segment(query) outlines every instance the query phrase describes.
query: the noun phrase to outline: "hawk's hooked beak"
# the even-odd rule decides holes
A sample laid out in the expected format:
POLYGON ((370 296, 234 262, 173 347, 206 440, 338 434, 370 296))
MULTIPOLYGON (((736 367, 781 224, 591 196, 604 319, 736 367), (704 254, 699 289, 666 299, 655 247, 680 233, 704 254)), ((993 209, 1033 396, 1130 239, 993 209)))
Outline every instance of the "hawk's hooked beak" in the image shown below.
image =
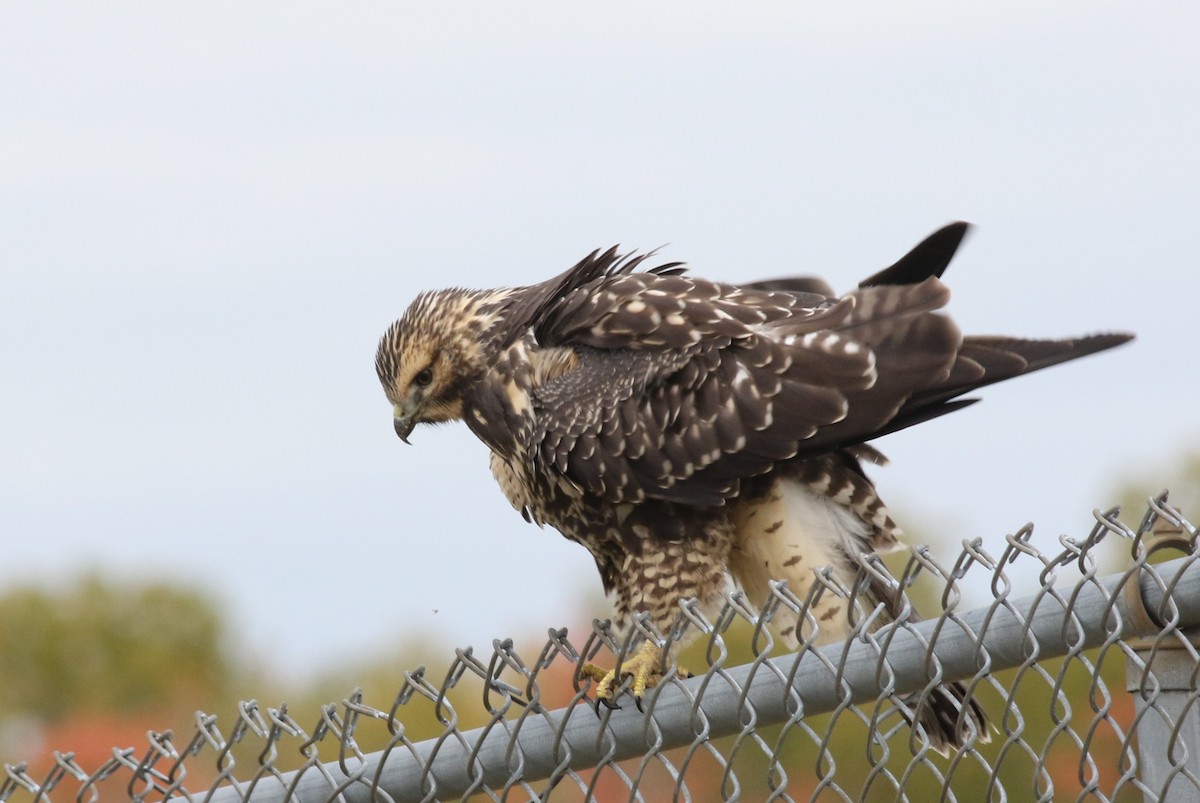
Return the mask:
POLYGON ((397 435, 404 443, 410 444, 408 438, 417 423, 415 411, 406 413, 398 404, 394 409, 394 428, 397 435))

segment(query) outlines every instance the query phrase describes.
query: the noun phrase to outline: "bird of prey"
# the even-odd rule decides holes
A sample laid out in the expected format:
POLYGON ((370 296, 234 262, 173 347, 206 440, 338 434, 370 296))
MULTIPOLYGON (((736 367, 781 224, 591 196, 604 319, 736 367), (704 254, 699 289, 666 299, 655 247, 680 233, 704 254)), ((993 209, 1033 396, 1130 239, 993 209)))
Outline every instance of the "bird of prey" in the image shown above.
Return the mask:
MULTIPOLYGON (((1131 336, 1104 334, 1058 340, 963 335, 951 318, 939 312, 950 296, 940 278, 969 227, 956 222, 932 234, 905 256, 840 298, 820 279, 794 278, 733 285, 692 277, 679 262, 644 268, 646 256, 595 251, 559 276, 531 286, 483 290, 456 288, 420 294, 380 340, 375 367, 393 409, 395 433, 406 442, 417 424, 462 420, 491 449, 491 469, 510 502, 528 521, 550 525, 590 550, 621 627, 642 612, 664 633, 672 626, 682 600, 693 598, 709 614, 718 611, 732 580, 759 607, 769 600, 769 580, 782 579, 804 600, 821 566, 850 588, 863 556, 896 548, 899 530, 862 466, 885 461, 869 441, 971 404, 961 396, 977 388, 1116 346, 1131 336)), ((909 718, 922 723, 933 746, 943 750, 969 737, 987 740, 984 714, 958 685, 946 685, 909 718)), ((846 599, 826 593, 807 619, 777 614, 772 627, 787 647, 845 640, 851 628, 846 599)), ((628 674, 636 697, 662 678, 659 648, 646 643, 621 666, 607 673, 594 670, 597 697, 610 699, 628 674)))

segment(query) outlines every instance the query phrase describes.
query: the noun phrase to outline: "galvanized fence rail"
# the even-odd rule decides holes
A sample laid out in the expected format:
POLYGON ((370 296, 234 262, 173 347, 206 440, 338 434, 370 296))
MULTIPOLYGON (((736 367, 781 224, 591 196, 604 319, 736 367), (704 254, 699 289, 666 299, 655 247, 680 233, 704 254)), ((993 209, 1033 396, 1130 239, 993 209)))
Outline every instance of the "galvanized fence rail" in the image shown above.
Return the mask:
POLYGON ((581 644, 554 630, 538 653, 522 655, 511 641, 496 641, 486 659, 460 649, 443 679, 434 682, 422 668, 407 673, 395 699, 366 701, 360 692, 321 709, 308 731, 287 708, 244 702, 227 730, 201 712, 192 734, 150 733, 147 748, 120 748, 100 767, 82 767, 70 753, 56 753, 50 773, 34 779, 25 764, 4 764, 0 799, 281 801, 552 800, 1115 800, 1200 801, 1200 709, 1198 697, 1200 586, 1195 527, 1167 504, 1165 494, 1154 501, 1136 529, 1121 523, 1115 511, 1096 513, 1096 525, 1083 541, 1062 537, 1055 555, 1034 548, 1031 526, 1007 537, 999 556, 970 541, 948 569, 918 546, 894 575, 879 559, 866 562, 854 587, 842 588, 826 573, 806 600, 777 585, 766 611, 753 611, 734 593, 716 622, 685 604, 672 632, 659 634, 640 622, 620 643, 605 623, 597 623, 581 644), (672 672, 636 706, 627 696, 617 710, 593 705, 579 668, 584 661, 618 661, 646 638, 668 646, 700 637, 702 670, 686 680, 672 672), (962 680, 992 721, 989 733, 970 733, 963 746, 945 757, 932 750, 922 730, 908 725, 906 701, 951 680, 962 680), (782 611, 814 620, 806 613, 822 594, 844 595, 859 612, 854 636, 846 643, 783 653, 765 625, 782 611), (886 626, 862 599, 866 583, 880 581, 913 591, 918 576, 936 578, 942 615, 921 622, 909 604, 886 626), (432 738, 413 738, 406 727, 417 715, 436 724, 432 738), (964 611, 966 589, 987 589, 990 603, 964 611), (1100 555, 1123 555, 1121 571, 1101 574, 1100 555), (1014 577, 1034 575, 1033 593, 1016 593, 1014 577))

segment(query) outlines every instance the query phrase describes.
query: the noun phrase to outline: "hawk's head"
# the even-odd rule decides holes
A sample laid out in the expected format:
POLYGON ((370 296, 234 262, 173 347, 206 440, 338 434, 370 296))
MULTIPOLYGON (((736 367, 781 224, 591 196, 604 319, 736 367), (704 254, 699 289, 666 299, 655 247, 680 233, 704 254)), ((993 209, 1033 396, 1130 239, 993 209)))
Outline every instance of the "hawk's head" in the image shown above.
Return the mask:
POLYGON ((394 410, 394 425, 397 435, 406 442, 416 424, 445 422, 462 418, 463 397, 487 370, 487 332, 499 318, 499 303, 507 291, 471 291, 458 288, 419 294, 400 319, 391 325, 380 340, 376 355, 376 371, 394 410))

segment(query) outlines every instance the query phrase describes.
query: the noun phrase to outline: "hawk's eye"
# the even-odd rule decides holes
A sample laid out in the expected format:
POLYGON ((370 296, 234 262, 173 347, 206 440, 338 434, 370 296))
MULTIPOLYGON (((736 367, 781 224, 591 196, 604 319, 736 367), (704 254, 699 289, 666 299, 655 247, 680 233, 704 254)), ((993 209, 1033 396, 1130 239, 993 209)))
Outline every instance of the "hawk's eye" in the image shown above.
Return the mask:
POLYGON ((432 381, 433 377, 433 373, 430 368, 426 368, 415 375, 413 382, 420 387, 427 387, 432 381))

